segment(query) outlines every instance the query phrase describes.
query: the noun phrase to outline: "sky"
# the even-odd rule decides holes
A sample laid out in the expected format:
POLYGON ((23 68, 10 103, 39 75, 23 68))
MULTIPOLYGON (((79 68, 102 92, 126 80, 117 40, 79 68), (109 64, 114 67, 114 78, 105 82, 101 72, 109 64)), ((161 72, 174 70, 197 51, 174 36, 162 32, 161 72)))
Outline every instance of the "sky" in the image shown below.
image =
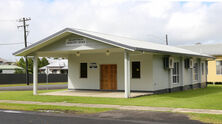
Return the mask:
POLYGON ((208 44, 213 43, 222 43, 222 1, 203 1, 199 0, 195 1, 175 1, 157 0, 153 1, 149 0, 0 0, 0 57, 12 61, 19 59, 12 55, 12 53, 24 47, 23 30, 24 29, 16 27, 22 24, 16 20, 25 17, 29 17, 32 19, 26 23, 29 23, 28 30, 29 31, 28 38, 28 43, 29 45, 42 39, 58 31, 67 27, 76 28, 99 32, 132 38, 135 39, 165 44, 165 35, 168 34, 169 45, 192 45, 196 43, 208 44))

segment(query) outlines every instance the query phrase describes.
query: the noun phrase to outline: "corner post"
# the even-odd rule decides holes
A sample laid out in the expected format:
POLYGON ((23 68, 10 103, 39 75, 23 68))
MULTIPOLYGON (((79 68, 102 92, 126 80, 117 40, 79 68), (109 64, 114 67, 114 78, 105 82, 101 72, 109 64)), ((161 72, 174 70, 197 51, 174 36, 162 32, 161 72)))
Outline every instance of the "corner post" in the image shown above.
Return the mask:
POLYGON ((130 62, 129 53, 126 52, 128 51, 124 51, 124 77, 125 91, 125 98, 129 98, 130 96, 130 62))
POLYGON ((169 91, 167 92, 171 93, 172 91, 172 90, 173 86, 172 88, 173 80, 172 76, 173 74, 173 69, 171 67, 169 70, 169 91))
POLYGON ((203 73, 202 67, 202 63, 200 58, 198 61, 199 70, 198 77, 199 75, 198 79, 198 83, 200 84, 198 84, 199 88, 201 88, 202 78, 202 71, 203 73))
POLYGON ((185 67, 184 63, 185 65, 184 61, 184 57, 181 57, 181 81, 180 79, 181 83, 181 90, 185 89, 184 88, 184 65, 185 67))
POLYGON ((191 68, 191 85, 190 83, 191 89, 193 89, 194 76, 194 70, 195 69, 191 68))
POLYGON ((33 68, 33 95, 37 95, 38 86, 37 88, 38 80, 38 57, 35 55, 33 59, 33 65, 34 63, 33 68))

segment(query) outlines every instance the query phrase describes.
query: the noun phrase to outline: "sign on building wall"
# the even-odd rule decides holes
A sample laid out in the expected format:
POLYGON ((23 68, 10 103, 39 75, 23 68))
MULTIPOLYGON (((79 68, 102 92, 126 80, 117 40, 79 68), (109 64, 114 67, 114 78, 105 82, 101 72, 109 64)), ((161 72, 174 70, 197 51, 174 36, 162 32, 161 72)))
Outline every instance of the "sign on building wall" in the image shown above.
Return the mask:
POLYGON ((96 69, 97 68, 97 64, 95 63, 90 63, 89 68, 91 68, 94 69, 92 68, 96 69))
POLYGON ((74 38, 70 38, 66 39, 66 46, 74 46, 85 45, 86 43, 86 39, 84 38, 78 38, 72 37, 74 38))

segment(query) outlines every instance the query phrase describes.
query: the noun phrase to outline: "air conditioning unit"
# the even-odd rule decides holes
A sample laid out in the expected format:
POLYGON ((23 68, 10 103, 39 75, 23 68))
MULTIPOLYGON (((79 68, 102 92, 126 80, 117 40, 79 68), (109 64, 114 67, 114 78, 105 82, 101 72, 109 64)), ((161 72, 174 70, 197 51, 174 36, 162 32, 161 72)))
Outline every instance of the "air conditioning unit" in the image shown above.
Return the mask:
POLYGON ((165 56, 163 59, 163 64, 165 69, 175 68, 174 67, 174 58, 173 57, 165 56))

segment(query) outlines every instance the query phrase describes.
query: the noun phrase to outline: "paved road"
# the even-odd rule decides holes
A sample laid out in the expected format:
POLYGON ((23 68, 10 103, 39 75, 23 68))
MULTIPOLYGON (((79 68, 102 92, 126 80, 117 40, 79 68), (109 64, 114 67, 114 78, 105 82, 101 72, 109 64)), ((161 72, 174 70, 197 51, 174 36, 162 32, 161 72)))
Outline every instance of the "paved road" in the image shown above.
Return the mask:
POLYGON ((13 111, 7 110, 0 110, 0 123, 3 124, 179 124, 203 124, 198 121, 189 120, 185 115, 176 113, 173 114, 171 113, 144 111, 121 111, 117 110, 103 113, 95 114, 80 114, 54 113, 32 112, 13 111))
MULTIPOLYGON (((8 87, 0 87, 0 91, 19 91, 28 90, 32 90, 33 88, 33 86, 12 86, 8 87)), ((46 90, 47 88, 50 89, 67 89, 68 85, 66 84, 59 84, 55 85, 38 85, 38 89, 41 90, 46 90)))

